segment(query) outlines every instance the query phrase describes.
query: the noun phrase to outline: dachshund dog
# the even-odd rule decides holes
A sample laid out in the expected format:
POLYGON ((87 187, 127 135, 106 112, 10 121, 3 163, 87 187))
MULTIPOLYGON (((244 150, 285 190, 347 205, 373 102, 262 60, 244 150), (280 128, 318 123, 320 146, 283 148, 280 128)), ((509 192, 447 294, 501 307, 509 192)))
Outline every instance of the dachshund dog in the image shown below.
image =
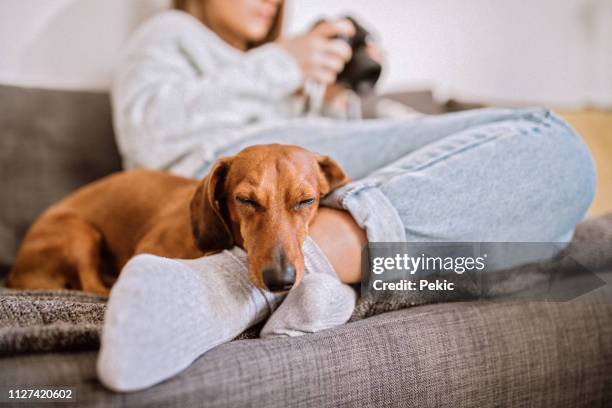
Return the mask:
POLYGON ((248 147, 234 156, 219 159, 201 182, 158 171, 136 170, 114 174, 82 187, 45 211, 30 228, 23 241, 8 280, 8 286, 23 289, 79 289, 89 292, 105 294, 123 266, 135 254, 148 253, 171 258, 191 259, 214 253, 238 245, 247 251, 249 278, 258 287, 276 292, 287 291, 300 282, 304 272, 302 245, 321 198, 337 187, 349 181, 348 177, 335 161, 296 146, 273 144, 248 147))

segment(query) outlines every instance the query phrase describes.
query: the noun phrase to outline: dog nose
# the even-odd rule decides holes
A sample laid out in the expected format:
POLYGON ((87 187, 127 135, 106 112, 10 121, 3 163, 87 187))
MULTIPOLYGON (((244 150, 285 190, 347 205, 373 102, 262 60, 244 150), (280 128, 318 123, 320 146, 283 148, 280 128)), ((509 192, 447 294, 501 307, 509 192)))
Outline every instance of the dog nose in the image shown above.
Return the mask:
POLYGON ((269 267, 264 270, 262 276, 264 283, 269 290, 273 292, 281 292, 290 290, 294 284, 296 279, 296 273, 294 265, 287 265, 283 267, 269 267))

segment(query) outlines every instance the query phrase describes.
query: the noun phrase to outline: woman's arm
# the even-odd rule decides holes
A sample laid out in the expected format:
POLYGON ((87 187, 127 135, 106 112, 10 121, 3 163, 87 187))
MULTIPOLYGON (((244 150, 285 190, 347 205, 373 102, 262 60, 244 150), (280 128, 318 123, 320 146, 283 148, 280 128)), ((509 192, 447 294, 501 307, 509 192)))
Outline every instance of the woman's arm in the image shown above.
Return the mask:
POLYGON ((145 25, 132 38, 116 74, 112 92, 115 127, 118 142, 126 167, 144 167, 175 170, 174 164, 183 160, 185 156, 202 157, 202 151, 224 141, 211 137, 220 134, 268 119, 277 119, 298 113, 289 96, 301 87, 304 79, 313 78, 324 82, 332 81, 350 55, 350 48, 341 40, 330 39, 333 35, 347 30, 346 23, 325 23, 303 35, 284 39, 274 44, 265 45, 244 53, 232 48, 189 15, 178 12, 168 12, 145 25))
POLYGON ((298 89, 301 83, 300 71, 291 58, 273 44, 249 52, 237 63, 221 71, 207 73, 198 78, 194 75, 187 59, 177 55, 160 55, 160 50, 153 56, 148 56, 122 69, 115 83, 113 97, 115 119, 122 130, 147 135, 146 143, 169 143, 180 142, 183 146, 191 140, 194 147, 203 141, 203 136, 207 130, 257 121, 262 112, 262 105, 283 99, 298 89))
POLYGON ((115 76, 112 95, 116 133, 122 153, 127 157, 128 167, 139 166, 154 168, 166 168, 183 155, 200 147, 206 141, 206 135, 216 130, 243 125, 260 120, 262 115, 269 114, 269 106, 289 96, 301 86, 302 76, 299 66, 287 52, 275 44, 266 45, 245 53, 236 52, 228 57, 228 45, 218 43, 219 38, 205 38, 210 34, 192 26, 191 17, 180 16, 179 20, 167 17, 138 32, 126 50, 115 76), (231 65, 218 61, 230 57, 231 65))
POLYGON ((270 44, 248 52, 238 61, 220 70, 200 73, 193 67, 188 54, 178 45, 156 50, 155 55, 136 56, 137 62, 127 62, 128 66, 121 69, 115 83, 114 92, 114 101, 117 105, 116 113, 129 116, 131 120, 149 128, 165 128, 170 138, 185 130, 194 130, 201 127, 203 121, 225 120, 229 115, 233 117, 233 121, 239 121, 241 116, 252 118, 253 112, 239 109, 242 102, 247 108, 252 102, 263 103, 282 100, 298 89, 301 83, 301 74, 298 67, 290 56, 278 46, 270 44))

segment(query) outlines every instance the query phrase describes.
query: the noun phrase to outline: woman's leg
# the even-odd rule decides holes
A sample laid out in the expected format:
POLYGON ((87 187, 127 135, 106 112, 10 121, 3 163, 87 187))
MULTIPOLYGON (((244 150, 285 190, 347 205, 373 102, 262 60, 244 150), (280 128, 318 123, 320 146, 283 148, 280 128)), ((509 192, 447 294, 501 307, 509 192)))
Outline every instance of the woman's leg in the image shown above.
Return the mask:
POLYGON ((340 275, 352 277, 360 275, 347 260, 355 253, 360 253, 363 234, 357 226, 366 229, 368 241, 569 241, 575 225, 583 216, 592 198, 594 187, 594 171, 590 156, 581 140, 561 118, 543 109, 485 109, 404 121, 393 121, 301 123, 255 134, 219 153, 224 155, 232 154, 249 145, 261 143, 292 143, 333 157, 356 181, 341 189, 326 201, 329 205, 348 210, 358 225, 351 225, 345 214, 332 211, 322 211, 311 227, 313 238, 319 243, 340 275), (354 234, 340 240, 336 231, 343 230, 354 234))
MULTIPOLYGON (((368 241, 406 241, 555 242, 569 242, 575 226, 584 216, 592 200, 595 186, 595 175, 591 156, 580 138, 559 116, 542 109, 531 109, 522 117, 474 126, 445 137, 410 153, 364 178, 339 189, 326 201, 329 205, 349 211, 356 223, 366 231, 368 241)), ((332 237, 337 226, 347 222, 339 215, 331 216, 326 213, 324 225, 315 225, 313 237, 327 255, 343 281, 352 283, 359 274, 359 266, 348 268, 344 260, 359 253, 358 234, 347 240, 348 246, 333 245, 332 237)))
MULTIPOLYGON (((388 157, 403 155, 361 179, 335 190, 327 199, 327 204, 343 211, 322 208, 311 229, 311 234, 326 256, 319 256, 316 244, 304 255, 313 272, 318 272, 327 260, 343 282, 357 281, 360 274, 358 265, 351 272, 347 259, 359 259, 366 232, 368 241, 520 241, 567 242, 591 203, 595 182, 592 159, 582 141, 559 117, 543 109, 517 111, 494 120, 478 120, 472 115, 450 117, 451 122, 460 117, 464 120, 447 127, 445 132, 425 126, 433 132, 428 142, 410 143, 420 127, 405 124, 407 135, 400 136, 396 127, 388 139, 383 133, 369 135, 375 140, 384 139, 397 148, 387 152, 388 157)), ((230 338, 269 313, 268 299, 245 279, 245 261, 238 262, 237 248, 193 261, 178 261, 139 256, 129 262, 134 271, 122 273, 112 293, 105 321, 98 371, 107 386, 120 391, 140 389, 173 375, 211 347, 230 338), (169 296, 182 300, 168 308, 165 301, 169 296), (159 308, 151 307, 151 299, 157 299, 159 308), (143 283, 152 283, 144 291, 143 283), (236 318, 229 327, 229 317, 236 318), (151 338, 165 341, 142 341, 151 338)), ((297 288, 278 309, 278 317, 267 324, 266 335, 293 335, 328 327, 347 320, 354 297, 349 290, 343 296, 333 279, 314 279, 314 287, 297 288), (343 304, 334 303, 339 296, 343 304)), ((364 160, 368 157, 377 158, 384 145, 374 143, 378 147, 368 149, 362 145, 356 155, 364 160)), ((342 159, 354 174, 365 171, 369 164, 352 161, 345 151, 342 159)), ((439 119, 431 122, 441 125, 444 121, 439 119)), ((334 149, 330 148, 325 153, 334 155, 334 149)))
MULTIPOLYGON (((255 144, 278 143, 298 145, 313 151, 333 157, 354 180, 368 176, 372 172, 406 156, 411 153, 446 137, 477 126, 505 121, 519 120, 534 114, 538 109, 480 109, 470 111, 405 120, 338 121, 330 120, 299 120, 251 133, 240 141, 227 146, 215 156, 226 156, 234 154, 246 147, 255 144)), ((195 177, 204 177, 213 163, 205 164, 195 177)))
POLYGON ((193 260, 170 259, 148 254, 136 255, 126 264, 112 290, 106 309, 97 366, 98 375, 103 384, 116 391, 133 391, 145 388, 171 377, 189 365, 201 354, 222 343, 229 341, 254 324, 266 318, 274 311, 261 333, 261 337, 292 336, 319 331, 345 323, 349 319, 354 308, 356 297, 353 289, 341 283, 319 248, 308 238, 304 246, 304 257, 307 273, 301 284, 288 294, 271 293, 256 287, 248 277, 247 254, 237 247, 193 260))

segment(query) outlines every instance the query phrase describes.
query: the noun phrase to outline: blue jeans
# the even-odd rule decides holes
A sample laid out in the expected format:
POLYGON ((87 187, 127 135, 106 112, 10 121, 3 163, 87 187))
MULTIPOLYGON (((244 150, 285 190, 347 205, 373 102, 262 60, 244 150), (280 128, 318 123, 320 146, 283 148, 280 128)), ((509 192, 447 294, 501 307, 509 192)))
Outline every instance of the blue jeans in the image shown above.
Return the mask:
POLYGON ((295 144, 334 158, 354 180, 327 197, 324 204, 347 209, 365 230, 370 242, 429 241, 530 242, 568 242, 572 237, 575 225, 584 217, 594 195, 596 180, 593 161, 585 144, 572 128, 556 114, 541 108, 523 109, 483 109, 410 120, 376 120, 353 122, 343 122, 327 120, 297 122, 257 133, 221 151, 218 155, 232 155, 248 145, 263 143, 282 143, 295 144))

